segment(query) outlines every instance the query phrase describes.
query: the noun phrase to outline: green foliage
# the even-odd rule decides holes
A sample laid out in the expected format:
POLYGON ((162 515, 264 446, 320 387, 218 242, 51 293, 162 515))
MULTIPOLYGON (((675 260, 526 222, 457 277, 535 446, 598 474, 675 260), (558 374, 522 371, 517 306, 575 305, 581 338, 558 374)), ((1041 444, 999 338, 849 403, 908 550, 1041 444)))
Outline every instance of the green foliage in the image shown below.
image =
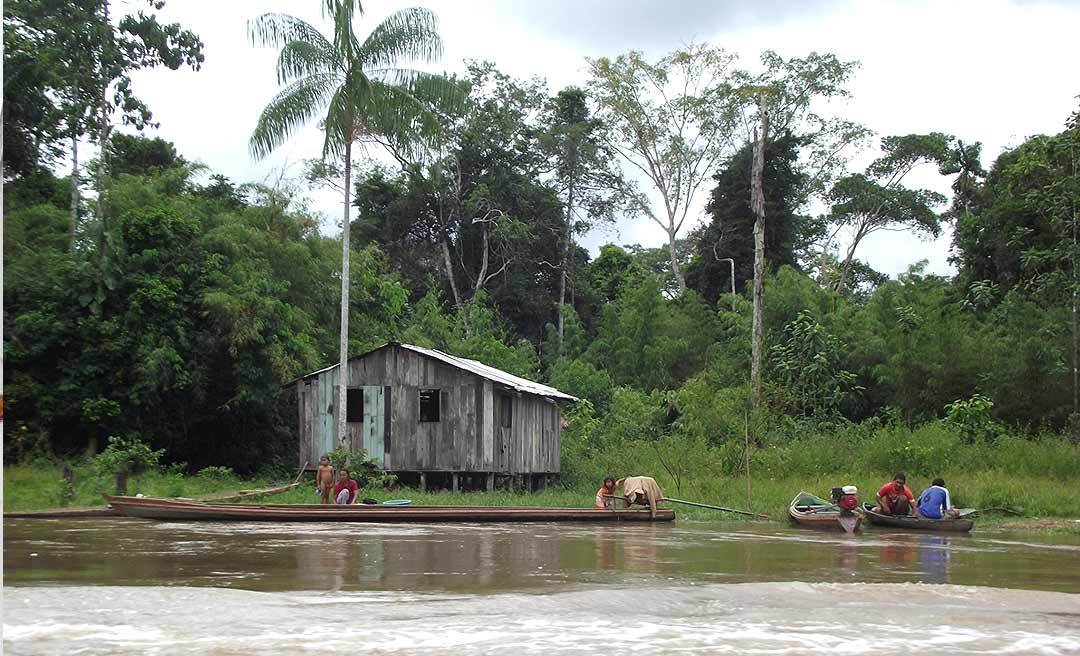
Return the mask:
POLYGON ((856 376, 852 372, 842 369, 840 365, 845 347, 836 336, 829 333, 808 312, 800 312, 799 316, 785 327, 786 341, 771 348, 769 353, 772 366, 780 386, 779 395, 790 412, 805 415, 825 415, 836 413, 852 393, 860 389, 855 383, 856 376))
MULTIPOLYGON (((990 482, 995 473, 1011 477, 1007 494, 1046 501, 1022 485, 1037 476, 1067 481, 1080 467, 1075 445, 1054 435, 1072 423, 1069 312, 1076 279, 1077 117, 1058 135, 1032 137, 982 170, 979 146, 938 133, 886 137, 880 157, 862 172, 842 176, 842 148, 866 136, 862 127, 811 112, 812 99, 843 97, 854 66, 827 54, 788 59, 766 51, 760 76, 740 72, 725 52, 697 45, 650 63, 639 52, 590 62, 591 87, 550 94, 542 80, 516 80, 487 63, 470 63, 466 80, 452 80, 395 67, 400 60, 434 60, 441 48, 432 13, 420 9, 392 13, 361 42, 352 31, 357 2, 330 3, 334 32, 325 36, 291 16, 265 15, 252 23, 254 40, 280 48, 277 69, 284 91, 267 106, 250 141, 262 156, 320 116, 328 155, 343 156, 362 134, 390 147, 401 169, 365 165, 353 186, 340 158, 309 165, 307 180, 355 193, 348 280, 341 281, 341 243, 320 233, 299 181, 239 186, 194 164, 164 140, 113 134, 105 146, 104 216, 71 210, 72 183, 52 174, 71 138, 101 139, 113 109, 136 126, 150 124, 150 111, 131 94, 125 76, 140 67, 200 66, 202 48, 194 34, 140 15, 118 17, 104 30, 104 3, 16 0, 5 5, 4 268, 5 456, 37 465, 44 473, 17 503, 88 503, 117 471, 144 473, 135 485, 159 494, 186 494, 235 483, 236 475, 295 468, 295 409, 279 385, 329 363, 338 349, 339 283, 348 291, 348 350, 356 354, 391 339, 432 347, 554 385, 583 399, 564 411, 563 472, 568 485, 590 488, 605 474, 652 473, 684 494, 732 492, 730 477, 750 471, 788 482, 878 478, 900 467, 919 477, 963 472, 981 499, 999 499, 990 482), (747 386, 751 307, 743 295, 729 296, 726 257, 734 257, 739 290, 751 279, 752 241, 747 174, 752 150, 736 137, 736 123, 752 124, 758 98, 772 114, 765 178, 767 215, 764 337, 770 360, 767 403, 751 412, 747 386), (927 274, 921 264, 890 280, 853 256, 866 234, 901 227, 936 235, 943 217, 955 221, 956 280, 927 274), (668 231, 669 248, 604 245, 595 259, 573 242, 588 225, 626 212, 648 214, 668 231), (646 198, 613 168, 615 143, 627 154, 636 157, 667 204, 646 198), (681 221, 698 185, 718 168, 706 227, 686 236, 681 221), (903 183, 924 162, 951 178, 954 196, 945 217, 937 213, 945 197, 903 183), (53 463, 96 448, 109 435, 108 447, 58 490, 53 463), (813 262, 818 280, 799 271, 830 230, 853 231, 849 252, 824 251, 813 262), (798 217, 808 199, 831 189, 829 215, 798 217), (711 73, 718 76, 697 90, 676 87, 711 73), (677 268, 685 264, 692 290, 683 291, 677 268), (652 95, 655 86, 674 90, 667 99, 652 95)), ((334 453, 374 489, 386 478, 364 453, 334 453)))
POLYGON ((606 371, 598 369, 588 362, 578 359, 569 359, 561 358, 551 368, 549 372, 549 383, 559 390, 587 400, 601 413, 606 411, 611 401, 612 383, 606 371))
POLYGON ((200 478, 205 480, 218 481, 227 480, 235 475, 232 468, 224 466, 208 466, 199 470, 196 475, 200 478))
POLYGON ((331 465, 335 470, 348 469, 353 479, 357 481, 360 487, 377 488, 396 480, 396 476, 381 469, 378 462, 369 458, 366 450, 362 448, 356 451, 352 451, 346 448, 341 448, 330 451, 327 455, 330 460, 331 465))
POLYGON ((990 398, 981 394, 976 394, 966 400, 962 399, 953 402, 945 406, 945 420, 955 426, 968 441, 973 441, 981 439, 992 439, 998 428, 989 411, 995 405, 990 398))
POLYGON ((165 449, 153 450, 137 436, 125 437, 113 435, 108 437, 108 443, 105 449, 92 460, 98 475, 104 478, 129 474, 137 474, 157 468, 165 452, 165 449))
MULTIPOLYGON (((731 292, 731 263, 722 261, 726 257, 734 261, 735 290, 739 293, 749 288, 753 281, 754 249, 753 235, 754 215, 750 206, 750 189, 747 172, 752 168, 753 144, 747 144, 735 154, 714 178, 716 183, 706 208, 710 221, 698 238, 692 261, 687 268, 687 283, 705 298, 714 303, 724 294, 731 292)), ((797 232, 801 222, 795 211, 805 175, 796 170, 799 140, 790 133, 767 143, 763 183, 768 224, 765 241, 765 257, 770 269, 796 265, 797 232)))

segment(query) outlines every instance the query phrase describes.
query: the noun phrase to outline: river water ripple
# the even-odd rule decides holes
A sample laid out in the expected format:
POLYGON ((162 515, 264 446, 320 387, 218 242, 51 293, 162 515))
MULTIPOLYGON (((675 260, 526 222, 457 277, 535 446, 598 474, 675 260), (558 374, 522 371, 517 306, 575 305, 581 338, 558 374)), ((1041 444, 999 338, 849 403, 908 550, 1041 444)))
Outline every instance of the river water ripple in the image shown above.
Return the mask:
POLYGON ((671 526, 513 525, 203 524, 103 519, 94 520, 4 520, 4 652, 16 654, 279 654, 331 650, 387 653, 606 652, 622 651, 783 654, 838 653, 1080 653, 1080 538, 979 529, 972 535, 951 536, 867 531, 854 537, 795 529, 774 524, 680 523, 671 526))

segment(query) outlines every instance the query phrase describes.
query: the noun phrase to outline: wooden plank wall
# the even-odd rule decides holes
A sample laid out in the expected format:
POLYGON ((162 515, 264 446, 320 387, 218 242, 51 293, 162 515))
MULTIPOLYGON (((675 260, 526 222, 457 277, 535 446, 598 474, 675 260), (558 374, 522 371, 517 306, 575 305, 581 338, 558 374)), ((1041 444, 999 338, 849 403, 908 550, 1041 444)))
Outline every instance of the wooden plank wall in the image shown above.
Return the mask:
POLYGON ((510 464, 512 473, 558 473, 560 469, 559 441, 561 436, 559 409, 555 403, 538 396, 524 394, 513 398, 513 406, 511 450, 510 464))
MULTIPOLYGON (((352 448, 364 447, 374 457, 382 450, 380 462, 385 469, 400 471, 497 472, 506 473, 559 473, 560 413, 557 405, 539 396, 509 392, 513 400, 512 427, 502 428, 500 398, 505 388, 479 376, 409 350, 391 345, 350 361, 348 386, 364 387, 365 423, 348 424, 352 448), (440 389, 441 417, 439 422, 419 422, 419 390, 440 389)), ((301 464, 307 459, 313 468, 322 454, 333 448, 336 369, 330 369, 297 384, 301 464)))

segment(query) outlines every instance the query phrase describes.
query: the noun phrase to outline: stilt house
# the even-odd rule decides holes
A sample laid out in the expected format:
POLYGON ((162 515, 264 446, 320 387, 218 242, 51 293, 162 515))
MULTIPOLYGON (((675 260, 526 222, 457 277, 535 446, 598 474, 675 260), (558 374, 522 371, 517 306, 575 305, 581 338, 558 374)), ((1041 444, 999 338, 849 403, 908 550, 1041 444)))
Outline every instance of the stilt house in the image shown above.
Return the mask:
MULTIPOLYGON (((496 476, 506 476, 536 488, 560 474, 560 401, 576 400, 573 396, 477 362, 409 344, 390 343, 348 360, 346 418, 348 445, 351 450, 366 449, 368 456, 404 481, 415 481, 425 488, 435 477, 457 489, 461 481, 493 489, 496 476)), ((306 375, 285 385, 283 390, 297 403, 300 466, 314 469, 322 455, 338 447, 334 434, 337 414, 338 364, 306 375)))

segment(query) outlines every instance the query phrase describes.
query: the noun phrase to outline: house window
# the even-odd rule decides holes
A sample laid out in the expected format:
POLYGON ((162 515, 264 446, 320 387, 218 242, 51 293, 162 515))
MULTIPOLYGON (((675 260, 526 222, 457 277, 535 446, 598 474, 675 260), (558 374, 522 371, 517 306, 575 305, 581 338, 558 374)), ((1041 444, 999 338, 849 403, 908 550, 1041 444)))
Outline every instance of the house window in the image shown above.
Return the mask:
POLYGON ((513 398, 509 395, 503 393, 500 397, 501 409, 500 408, 501 419, 501 427, 506 428, 510 428, 512 425, 513 398))
POLYGON ((363 388, 348 388, 346 402, 346 421, 349 423, 362 423, 364 411, 363 388))
POLYGON ((419 392, 419 422, 436 422, 440 421, 440 389, 421 389, 419 392))

